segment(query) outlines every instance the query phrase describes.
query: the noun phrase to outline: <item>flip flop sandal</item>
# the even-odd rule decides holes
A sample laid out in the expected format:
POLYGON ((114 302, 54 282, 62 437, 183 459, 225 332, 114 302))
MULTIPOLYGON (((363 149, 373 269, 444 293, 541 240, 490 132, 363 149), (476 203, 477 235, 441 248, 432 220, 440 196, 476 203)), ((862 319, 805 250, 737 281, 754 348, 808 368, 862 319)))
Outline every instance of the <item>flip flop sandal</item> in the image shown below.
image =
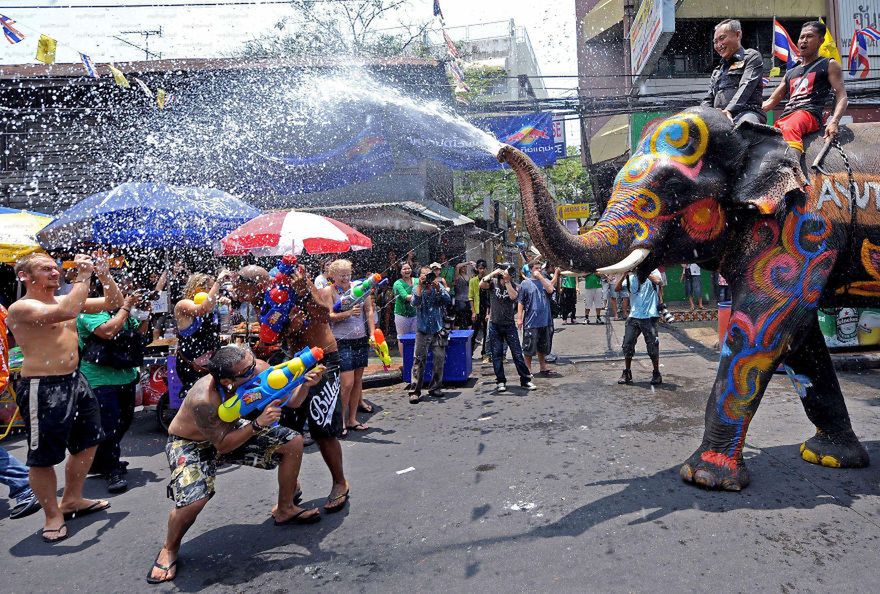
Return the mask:
POLYGON ((69 534, 66 523, 64 523, 57 529, 43 529, 41 534, 43 541, 47 543, 52 544, 62 541, 68 538, 69 534), (47 538, 47 534, 60 533, 63 529, 65 532, 63 536, 59 536, 56 538, 47 538))
POLYGON ((178 567, 178 560, 176 560, 167 566, 164 566, 158 563, 158 556, 157 558, 147 575, 146 581, 150 584, 158 584, 168 582, 174 580, 177 575, 177 569, 172 576, 168 578, 168 572, 173 568, 178 567), (165 578, 160 579, 152 577, 152 572, 155 567, 165 572, 165 578))
POLYGON ((360 432, 367 431, 371 428, 361 423, 359 423, 355 425, 351 425, 347 427, 347 430, 360 432))
POLYGON ((330 514, 339 512, 345 507, 350 497, 350 489, 344 493, 335 497, 331 498, 328 497, 326 504, 323 507, 324 513, 330 514), (336 506, 332 507, 327 507, 327 504, 331 504, 339 500, 342 499, 342 503, 336 506))
POLYGON ((282 521, 274 520, 274 526, 297 525, 307 525, 316 523, 320 521, 321 517, 320 512, 310 516, 303 516, 303 514, 313 510, 311 509, 304 509, 299 512, 287 520, 282 521))
POLYGON ((109 509, 111 505, 109 501, 96 501, 88 507, 82 509, 64 513, 63 516, 65 520, 69 520, 89 515, 109 509))

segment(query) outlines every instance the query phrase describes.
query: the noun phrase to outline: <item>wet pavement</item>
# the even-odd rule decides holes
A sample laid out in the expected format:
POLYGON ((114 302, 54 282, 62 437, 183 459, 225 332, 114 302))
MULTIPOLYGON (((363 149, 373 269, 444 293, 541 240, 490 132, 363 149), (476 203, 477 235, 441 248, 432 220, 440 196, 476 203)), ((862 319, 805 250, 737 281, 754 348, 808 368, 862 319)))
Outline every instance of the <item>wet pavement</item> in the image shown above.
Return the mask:
MULTIPOLYGON (((716 365, 716 352, 680 334, 661 333, 662 387, 650 388, 650 367, 640 343, 633 387, 616 385, 623 363, 616 353, 623 331, 622 321, 608 326, 556 326, 557 377, 536 379, 539 391, 495 394, 491 368, 475 362, 475 381, 447 391, 447 397, 409 406, 400 385, 369 390, 366 397, 378 406, 368 421, 372 429, 344 440, 343 451, 352 494, 349 508, 312 526, 277 528, 268 516, 276 493, 275 473, 231 466, 219 472, 216 494, 184 541, 178 579, 155 589, 212 592, 333 590, 376 592, 540 590, 611 592, 701 590, 789 592, 869 592, 880 577, 877 556, 880 492, 880 371, 840 374, 855 428, 875 462, 863 470, 835 470, 809 465, 799 459, 798 444, 813 432, 795 393, 784 376, 776 376, 751 427, 745 451, 753 482, 743 493, 711 493, 682 484, 677 467, 700 443, 706 401, 716 365)), ((168 509, 164 441, 151 414, 143 412, 123 444, 131 490, 108 497, 100 479, 87 480, 87 495, 111 499, 111 511, 69 522, 71 538, 53 547, 39 540, 40 515, 17 521, 0 520, 2 583, 4 592, 104 592, 147 591, 144 577, 162 541, 168 509)), ((301 477, 307 506, 321 505, 330 488, 329 475, 315 447, 306 449, 301 477)), ((22 459, 25 440, 18 436, 2 444, 22 459)), ((0 518, 8 515, 7 502, 0 501, 0 518)))

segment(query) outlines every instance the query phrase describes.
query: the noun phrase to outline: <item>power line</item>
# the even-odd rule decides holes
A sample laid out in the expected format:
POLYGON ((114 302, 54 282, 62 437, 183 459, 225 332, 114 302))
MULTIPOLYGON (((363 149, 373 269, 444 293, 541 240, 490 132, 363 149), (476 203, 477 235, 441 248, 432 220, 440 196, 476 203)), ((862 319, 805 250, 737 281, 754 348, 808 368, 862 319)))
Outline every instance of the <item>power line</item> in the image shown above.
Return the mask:
MULTIPOLYGON (((97 9, 110 8, 114 9, 121 8, 184 8, 238 6, 255 5, 293 5, 293 0, 218 0, 214 2, 193 2, 177 3, 163 2, 128 4, 69 5, 15 6, 3 6, 4 10, 15 9, 25 10, 38 9, 97 9)), ((308 0, 312 3, 341 4, 363 2, 363 0, 308 0)))

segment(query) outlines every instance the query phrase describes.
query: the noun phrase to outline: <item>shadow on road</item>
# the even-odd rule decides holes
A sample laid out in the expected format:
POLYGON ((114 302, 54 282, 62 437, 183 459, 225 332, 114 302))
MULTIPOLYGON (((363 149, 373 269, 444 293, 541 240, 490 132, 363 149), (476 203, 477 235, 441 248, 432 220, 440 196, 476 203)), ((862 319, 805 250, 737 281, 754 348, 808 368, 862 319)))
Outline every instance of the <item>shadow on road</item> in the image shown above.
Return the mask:
POLYGON ((129 515, 129 512, 109 512, 67 521, 69 539, 56 544, 48 544, 42 541, 40 530, 12 546, 9 550, 10 554, 16 557, 52 557, 79 553, 99 543, 102 535, 113 528, 129 515), (76 545, 76 535, 84 526, 103 523, 97 530, 94 536, 76 545))
MULTIPOLYGON (((213 585, 236 586, 250 582, 256 576, 269 572, 288 571, 304 562, 310 565, 316 565, 334 558, 335 552, 321 550, 319 543, 340 526, 348 513, 348 506, 337 514, 322 514, 322 521, 312 526, 295 526, 275 527, 270 519, 260 524, 229 524, 206 532, 184 542, 180 552, 181 571, 174 581, 175 588, 187 592, 201 591, 213 585)), ((321 502, 303 502, 303 507, 313 507, 321 502)), ((280 591, 287 591, 279 583, 280 591)))
MULTIPOLYGON (((752 485, 741 493, 708 491, 684 484, 679 477, 679 464, 647 476, 585 483, 584 488, 622 485, 623 489, 570 511, 556 521, 522 533, 452 544, 429 551, 436 554, 451 549, 474 548, 521 540, 579 536, 602 523, 621 517, 639 514, 627 524, 632 526, 656 521, 678 511, 691 510, 712 513, 724 513, 744 509, 767 511, 780 510, 810 510, 822 505, 834 505, 847 508, 864 497, 880 496, 880 464, 864 469, 832 469, 808 464, 800 460, 799 444, 763 448, 747 461, 753 480, 752 485)), ((880 460, 880 441, 863 442, 874 461, 880 460)), ((473 509, 471 520, 475 522, 489 513, 485 505, 473 509)))

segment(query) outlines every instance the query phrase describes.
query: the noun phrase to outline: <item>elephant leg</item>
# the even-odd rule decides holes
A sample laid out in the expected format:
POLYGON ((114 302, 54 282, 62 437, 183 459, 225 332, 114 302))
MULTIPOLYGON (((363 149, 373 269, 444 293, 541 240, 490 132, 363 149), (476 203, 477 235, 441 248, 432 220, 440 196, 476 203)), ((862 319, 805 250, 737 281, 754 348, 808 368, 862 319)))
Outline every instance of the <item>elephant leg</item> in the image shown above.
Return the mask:
POLYGON ((747 430, 774 371, 789 356, 792 346, 801 346, 803 329, 815 323, 817 303, 839 252, 832 248, 840 243, 828 221, 821 213, 810 212, 796 204, 781 223, 765 218, 754 222, 749 239, 730 254, 731 267, 738 265, 731 276, 734 301, 727 335, 723 343, 717 376, 706 408, 704 437, 701 446, 681 467, 680 474, 683 480, 705 487, 737 491, 747 486, 750 480, 742 456, 747 430))
POLYGON ((787 345, 785 337, 778 336, 776 342, 769 345, 761 344, 749 339, 747 327, 750 321, 747 315, 739 312, 734 316, 723 347, 718 371, 706 409, 704 438, 700 448, 681 466, 680 473, 683 480, 706 488, 738 491, 747 486, 750 480, 742 455, 747 430, 774 371, 783 359, 783 352, 787 345))
POLYGON ((816 426, 816 434, 801 445, 800 450, 804 461, 834 468, 860 468, 869 465, 869 455, 854 433, 829 352, 818 324, 815 318, 807 330, 805 338, 785 359, 786 370, 794 385, 809 419, 816 426))

